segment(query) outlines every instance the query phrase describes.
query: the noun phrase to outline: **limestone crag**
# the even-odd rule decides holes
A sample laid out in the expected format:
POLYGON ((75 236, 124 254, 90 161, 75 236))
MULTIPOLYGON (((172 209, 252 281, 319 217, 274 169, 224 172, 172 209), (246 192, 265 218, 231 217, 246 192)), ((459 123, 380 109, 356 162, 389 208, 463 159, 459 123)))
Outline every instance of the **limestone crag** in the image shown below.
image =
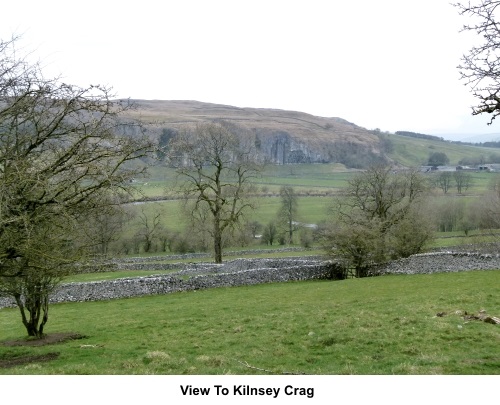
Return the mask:
MULTIPOLYGON (((323 163, 342 163, 348 167, 363 168, 370 162, 387 160, 379 136, 373 132, 338 117, 320 117, 300 112, 271 109, 244 108, 192 101, 140 100, 133 100, 136 108, 127 112, 130 117, 141 121, 152 139, 160 139, 160 135, 165 131, 172 133, 192 127, 198 124, 222 120, 233 124, 244 131, 248 137, 254 137, 256 147, 267 161, 274 164, 323 163)), ((125 136, 138 136, 141 130, 138 126, 124 124, 117 130, 125 136)))

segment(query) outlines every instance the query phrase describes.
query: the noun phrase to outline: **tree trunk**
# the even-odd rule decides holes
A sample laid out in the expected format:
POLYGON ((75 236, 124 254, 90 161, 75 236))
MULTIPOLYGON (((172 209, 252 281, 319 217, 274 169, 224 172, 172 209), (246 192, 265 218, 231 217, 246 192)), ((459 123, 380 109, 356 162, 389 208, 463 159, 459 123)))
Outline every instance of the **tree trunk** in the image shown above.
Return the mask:
POLYGON ((32 337, 43 338, 43 329, 48 320, 48 295, 45 295, 43 292, 29 300, 24 304, 20 294, 15 294, 14 297, 17 304, 20 310, 22 321, 26 329, 28 336, 32 337), (43 314, 42 320, 40 322, 40 316, 43 314), (29 314, 29 320, 26 314, 27 311, 29 314))
POLYGON ((214 249, 215 263, 222 263, 222 231, 220 225, 220 220, 218 217, 218 215, 214 215, 214 232, 213 236, 214 240, 214 249))

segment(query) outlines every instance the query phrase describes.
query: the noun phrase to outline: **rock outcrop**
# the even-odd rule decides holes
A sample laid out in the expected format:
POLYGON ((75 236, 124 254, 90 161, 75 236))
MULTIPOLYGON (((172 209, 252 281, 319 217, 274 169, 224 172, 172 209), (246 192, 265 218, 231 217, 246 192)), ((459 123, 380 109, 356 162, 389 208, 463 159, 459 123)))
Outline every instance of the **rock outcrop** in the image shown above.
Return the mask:
MULTIPOLYGON (((269 162, 276 164, 303 163, 341 163, 349 167, 361 168, 374 161, 386 160, 379 137, 372 132, 340 118, 319 117, 299 112, 270 109, 243 108, 191 101, 133 100, 137 108, 129 113, 130 117, 141 120, 148 128, 152 137, 159 137, 163 130, 179 130, 184 127, 221 119, 236 124, 255 136, 256 146, 269 162)), ((133 136, 139 128, 123 126, 121 129, 126 136, 133 136)))

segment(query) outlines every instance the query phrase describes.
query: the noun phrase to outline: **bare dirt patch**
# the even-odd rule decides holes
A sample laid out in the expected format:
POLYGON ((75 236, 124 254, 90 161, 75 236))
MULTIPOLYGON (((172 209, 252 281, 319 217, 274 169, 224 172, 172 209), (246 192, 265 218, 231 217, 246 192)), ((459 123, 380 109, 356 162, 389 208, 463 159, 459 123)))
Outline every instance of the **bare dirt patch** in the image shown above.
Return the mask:
MULTIPOLYGON (((20 346, 25 347, 38 347, 61 343, 71 340, 76 340, 85 338, 86 336, 76 333, 71 332, 67 333, 59 333, 49 334, 40 339, 31 339, 25 338, 1 342, 0 345, 8 347, 20 346)), ((59 356, 59 352, 51 352, 49 353, 41 354, 37 355, 33 354, 24 354, 22 355, 9 353, 0 358, 0 368, 8 368, 23 365, 50 361, 55 359, 59 356)))
POLYGON ((39 339, 24 338, 15 340, 5 341, 1 343, 4 346, 10 347, 13 346, 27 346, 36 347, 49 345, 53 344, 62 343, 71 340, 77 340, 85 338, 86 336, 77 333, 70 332, 66 333, 57 333, 45 335, 43 338, 39 339))
POLYGON ((56 352, 52 352, 54 353, 50 353, 39 355, 30 355, 14 356, 6 358, 0 359, 0 368, 8 368, 17 366, 22 365, 34 363, 44 362, 56 359, 60 354, 56 352))

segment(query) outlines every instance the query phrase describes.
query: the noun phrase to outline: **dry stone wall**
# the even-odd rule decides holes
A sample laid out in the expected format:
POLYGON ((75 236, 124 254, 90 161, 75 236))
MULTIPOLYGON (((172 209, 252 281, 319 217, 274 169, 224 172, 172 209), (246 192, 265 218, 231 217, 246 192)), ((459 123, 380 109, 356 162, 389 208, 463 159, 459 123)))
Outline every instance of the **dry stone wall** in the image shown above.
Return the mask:
MULTIPOLYGON (((295 259, 287 260, 249 260, 239 259, 234 261, 218 265, 211 264, 205 265, 195 264, 188 266, 177 272, 165 275, 142 277, 135 277, 93 282, 61 284, 49 300, 53 303, 64 302, 78 302, 104 300, 186 291, 220 287, 228 287, 266 283, 320 279, 327 277, 329 266, 320 261, 295 259)), ((14 302, 7 297, 0 298, 0 307, 13 306, 14 302)))
MULTIPOLYGON (((104 300, 205 289, 211 288, 318 279, 327 279, 331 277, 333 262, 325 261, 318 257, 305 258, 269 259, 237 259, 221 264, 177 264, 178 271, 165 275, 125 278, 114 280, 80 283, 70 283, 61 285, 51 297, 51 302, 78 302, 104 300)), ((429 273, 500 269, 500 255, 494 254, 440 252, 435 253, 416 255, 389 263, 373 270, 371 275, 400 274, 425 274, 429 273)), ((152 269, 152 264, 139 259, 135 264, 135 269, 152 269)), ((8 297, 0 298, 0 308, 14 306, 13 300, 8 297)), ((160 266, 177 266, 170 264, 158 264, 159 269, 166 269, 160 266)), ((129 262, 121 264, 129 266, 133 264, 129 262)))
POLYGON ((500 269, 500 254, 486 254, 466 252, 436 252, 434 253, 418 254, 407 258, 396 260, 372 270, 370 275, 399 274, 427 274, 439 272, 453 272, 473 270, 485 270, 500 269))

